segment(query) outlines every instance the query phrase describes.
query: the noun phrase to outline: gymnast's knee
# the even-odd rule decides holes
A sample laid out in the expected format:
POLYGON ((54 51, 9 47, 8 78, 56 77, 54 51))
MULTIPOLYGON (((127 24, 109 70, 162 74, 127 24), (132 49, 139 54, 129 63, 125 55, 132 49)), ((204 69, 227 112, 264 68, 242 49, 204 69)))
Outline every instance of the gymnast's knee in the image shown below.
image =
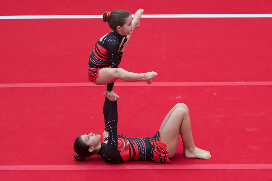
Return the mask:
POLYGON ((115 72, 114 72, 118 79, 119 78, 126 72, 123 68, 115 68, 115 72))
POLYGON ((177 103, 175 106, 176 108, 181 107, 179 108, 184 108, 188 113, 189 111, 189 109, 187 105, 183 103, 177 103))

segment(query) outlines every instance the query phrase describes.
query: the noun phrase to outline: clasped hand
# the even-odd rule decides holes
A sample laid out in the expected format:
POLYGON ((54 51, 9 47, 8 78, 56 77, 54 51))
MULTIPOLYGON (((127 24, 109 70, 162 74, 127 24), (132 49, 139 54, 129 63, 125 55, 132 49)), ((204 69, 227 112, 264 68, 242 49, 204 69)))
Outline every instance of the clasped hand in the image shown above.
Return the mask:
POLYGON ((109 91, 105 90, 103 94, 111 101, 116 101, 120 98, 119 97, 114 91, 109 91))

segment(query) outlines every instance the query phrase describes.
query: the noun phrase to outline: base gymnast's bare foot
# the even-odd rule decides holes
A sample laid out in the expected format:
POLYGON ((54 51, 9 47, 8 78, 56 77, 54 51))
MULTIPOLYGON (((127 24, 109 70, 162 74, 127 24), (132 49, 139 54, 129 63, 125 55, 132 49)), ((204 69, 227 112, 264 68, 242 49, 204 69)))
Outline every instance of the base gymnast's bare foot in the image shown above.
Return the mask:
POLYGON ((195 158, 204 159, 206 160, 211 158, 210 152, 208 151, 203 150, 196 147, 193 149, 184 149, 184 154, 186 158, 195 158))

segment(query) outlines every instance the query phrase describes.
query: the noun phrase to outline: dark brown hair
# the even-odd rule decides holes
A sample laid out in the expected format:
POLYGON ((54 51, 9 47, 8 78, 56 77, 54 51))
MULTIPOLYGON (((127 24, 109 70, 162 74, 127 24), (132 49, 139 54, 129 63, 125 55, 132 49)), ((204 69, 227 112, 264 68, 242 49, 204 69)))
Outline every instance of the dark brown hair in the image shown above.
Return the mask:
POLYGON ((125 20, 131 15, 130 13, 124 10, 116 10, 112 12, 111 11, 109 15, 108 14, 109 12, 104 12, 103 16, 103 20, 104 22, 108 22, 108 23, 110 27, 113 31, 116 31, 116 29, 118 26, 122 26, 121 27, 125 24, 125 20))
POLYGON ((79 161, 81 161, 85 160, 86 157, 89 157, 93 155, 95 153, 93 152, 89 152, 89 146, 84 143, 81 138, 81 135, 79 135, 76 139, 74 145, 74 151, 75 151, 77 155, 74 156, 75 159, 79 161))

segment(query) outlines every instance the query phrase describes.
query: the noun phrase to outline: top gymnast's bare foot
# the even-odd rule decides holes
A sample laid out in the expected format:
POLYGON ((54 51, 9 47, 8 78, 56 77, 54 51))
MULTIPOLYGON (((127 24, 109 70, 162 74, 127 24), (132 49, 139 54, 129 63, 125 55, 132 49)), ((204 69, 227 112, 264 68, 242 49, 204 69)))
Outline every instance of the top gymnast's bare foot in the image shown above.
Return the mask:
POLYGON ((148 72, 146 73, 145 73, 144 77, 144 81, 145 81, 149 84, 153 83, 152 82, 152 80, 156 75, 157 77, 157 73, 155 72, 148 72))
POLYGON ((203 150, 196 147, 194 147, 196 148, 190 151, 188 150, 190 149, 184 149, 184 154, 186 158, 195 158, 204 159, 206 160, 211 158, 210 152, 208 151, 203 150))

